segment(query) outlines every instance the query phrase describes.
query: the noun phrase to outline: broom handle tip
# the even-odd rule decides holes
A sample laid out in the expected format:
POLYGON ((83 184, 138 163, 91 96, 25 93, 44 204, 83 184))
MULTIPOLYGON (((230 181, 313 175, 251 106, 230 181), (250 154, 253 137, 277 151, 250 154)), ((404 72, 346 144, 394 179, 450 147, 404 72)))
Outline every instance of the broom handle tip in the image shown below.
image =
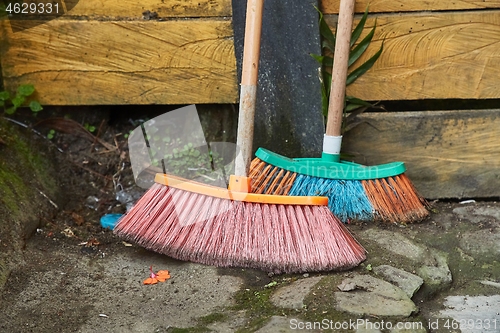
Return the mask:
POLYGON ((355 0, 341 0, 339 11, 334 58, 332 73, 332 79, 328 112, 326 135, 331 136, 341 136, 342 120, 344 106, 349 54, 350 50, 350 43, 354 12, 355 0))

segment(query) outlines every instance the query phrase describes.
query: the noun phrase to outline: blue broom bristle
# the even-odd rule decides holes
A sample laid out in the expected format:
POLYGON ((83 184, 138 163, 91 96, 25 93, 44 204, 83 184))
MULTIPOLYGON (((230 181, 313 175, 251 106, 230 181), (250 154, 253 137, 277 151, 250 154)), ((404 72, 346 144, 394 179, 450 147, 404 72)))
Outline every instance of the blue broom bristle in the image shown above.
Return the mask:
POLYGON ((329 201, 328 205, 330 209, 342 222, 347 223, 348 219, 367 220, 373 220, 375 211, 367 196, 363 186, 360 181, 350 180, 338 180, 314 177, 298 174, 288 195, 301 196, 324 196, 328 197, 329 201))

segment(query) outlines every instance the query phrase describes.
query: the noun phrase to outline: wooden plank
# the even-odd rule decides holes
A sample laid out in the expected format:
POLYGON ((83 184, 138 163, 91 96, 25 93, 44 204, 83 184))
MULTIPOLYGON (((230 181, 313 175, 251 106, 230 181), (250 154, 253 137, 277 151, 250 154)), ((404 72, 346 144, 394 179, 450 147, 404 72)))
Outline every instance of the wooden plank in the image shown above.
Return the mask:
POLYGON ((342 151, 356 155, 356 162, 368 165, 375 165, 395 161, 404 161, 408 168, 407 173, 421 194, 428 198, 439 198, 496 197, 500 196, 500 142, 498 138, 498 131, 500 127, 500 110, 481 110, 373 113, 366 113, 360 116, 365 122, 346 134, 342 151))
MULTIPOLYGON (((500 98, 500 91, 498 87, 500 72, 500 10, 489 11, 411 14, 399 15, 377 15, 377 29, 368 53, 359 60, 358 64, 368 59, 380 46, 384 39, 384 52, 371 70, 348 87, 347 94, 367 100, 398 100, 443 99, 455 98, 462 99, 473 99, 500 98)), ((373 27, 376 17, 371 17, 367 23, 367 27, 373 27)), ((334 17, 328 16, 329 25, 334 26, 334 17)))
MULTIPOLYGON (((364 12, 368 5, 370 12, 375 13, 403 12, 426 11, 438 11, 461 10, 470 10, 494 8, 500 8, 500 0, 431 0, 415 0, 411 1, 403 0, 357 0, 355 8, 356 12, 360 13, 364 12)), ((340 0, 321 0, 321 9, 324 14, 338 14, 338 11, 340 0)))
POLYGON ((142 19, 142 13, 147 10, 151 12, 156 12, 160 18, 191 17, 214 17, 231 16, 231 0, 211 0, 207 1, 191 0, 145 0, 141 1, 135 0, 69 0, 65 0, 66 6, 70 9, 65 17, 83 16, 88 17, 102 17, 136 19, 142 19))
POLYGON ((233 103, 237 101, 236 65, 232 38, 233 34, 230 20, 210 20, 134 21, 118 21, 54 20, 27 30, 11 33, 5 28, 0 55, 6 88, 11 89, 22 83, 33 83, 37 89, 39 102, 48 105, 116 104, 178 104, 201 103, 233 103))

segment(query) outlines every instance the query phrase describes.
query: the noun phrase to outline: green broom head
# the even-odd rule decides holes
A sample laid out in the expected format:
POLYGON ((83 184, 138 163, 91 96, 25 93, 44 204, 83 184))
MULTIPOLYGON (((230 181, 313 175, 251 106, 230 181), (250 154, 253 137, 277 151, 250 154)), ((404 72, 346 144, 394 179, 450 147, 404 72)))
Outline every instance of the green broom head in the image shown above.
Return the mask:
POLYGON ((257 158, 252 162, 250 176, 253 180, 252 191, 258 193, 303 196, 317 195, 329 197, 329 209, 346 224, 351 220, 380 220, 389 222, 406 223, 417 221, 428 216, 427 203, 417 192, 415 188, 405 174, 406 168, 404 162, 395 162, 373 166, 366 166, 351 162, 340 160, 339 155, 323 153, 322 158, 288 158, 260 147, 255 154, 257 158))

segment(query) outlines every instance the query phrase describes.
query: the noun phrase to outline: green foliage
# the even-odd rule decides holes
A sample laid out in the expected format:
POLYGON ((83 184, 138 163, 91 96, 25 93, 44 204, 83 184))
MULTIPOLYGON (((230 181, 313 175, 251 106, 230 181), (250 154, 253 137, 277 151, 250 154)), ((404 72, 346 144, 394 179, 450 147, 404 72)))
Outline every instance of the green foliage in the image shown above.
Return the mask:
POLYGON ((92 133, 96 131, 96 127, 92 125, 88 124, 90 123, 85 123, 84 126, 85 129, 92 133))
POLYGON ((47 138, 51 140, 55 137, 56 131, 54 129, 50 129, 47 135, 47 138))
MULTIPOLYGON (((354 29, 351 35, 351 49, 348 64, 350 70, 346 81, 346 85, 350 85, 369 70, 378 59, 383 51, 383 43, 378 51, 365 62, 352 70, 351 68, 364 53, 368 48, 373 38, 376 27, 376 21, 374 26, 366 36, 358 43, 358 41, 364 28, 368 14, 368 6, 361 19, 354 29)), ((312 57, 321 64, 321 69, 320 78, 322 85, 322 107, 323 115, 327 118, 332 77, 331 72, 333 64, 333 55, 335 50, 336 34, 332 32, 319 8, 318 11, 320 15, 319 25, 322 38, 322 43, 323 55, 312 54, 312 57)), ((358 98, 350 96, 346 96, 345 100, 344 113, 343 132, 351 128, 348 121, 352 120, 357 115, 373 105, 358 98), (348 113, 354 113, 350 119, 348 113)))
MULTIPOLYGON (((35 91, 34 85, 28 84, 23 84, 18 87, 15 94, 11 95, 8 91, 0 91, 0 105, 4 110, 5 114, 12 114, 27 101, 28 97, 30 97, 35 91)), ((28 106, 35 113, 44 109, 39 102, 35 100, 31 100, 28 106)))

